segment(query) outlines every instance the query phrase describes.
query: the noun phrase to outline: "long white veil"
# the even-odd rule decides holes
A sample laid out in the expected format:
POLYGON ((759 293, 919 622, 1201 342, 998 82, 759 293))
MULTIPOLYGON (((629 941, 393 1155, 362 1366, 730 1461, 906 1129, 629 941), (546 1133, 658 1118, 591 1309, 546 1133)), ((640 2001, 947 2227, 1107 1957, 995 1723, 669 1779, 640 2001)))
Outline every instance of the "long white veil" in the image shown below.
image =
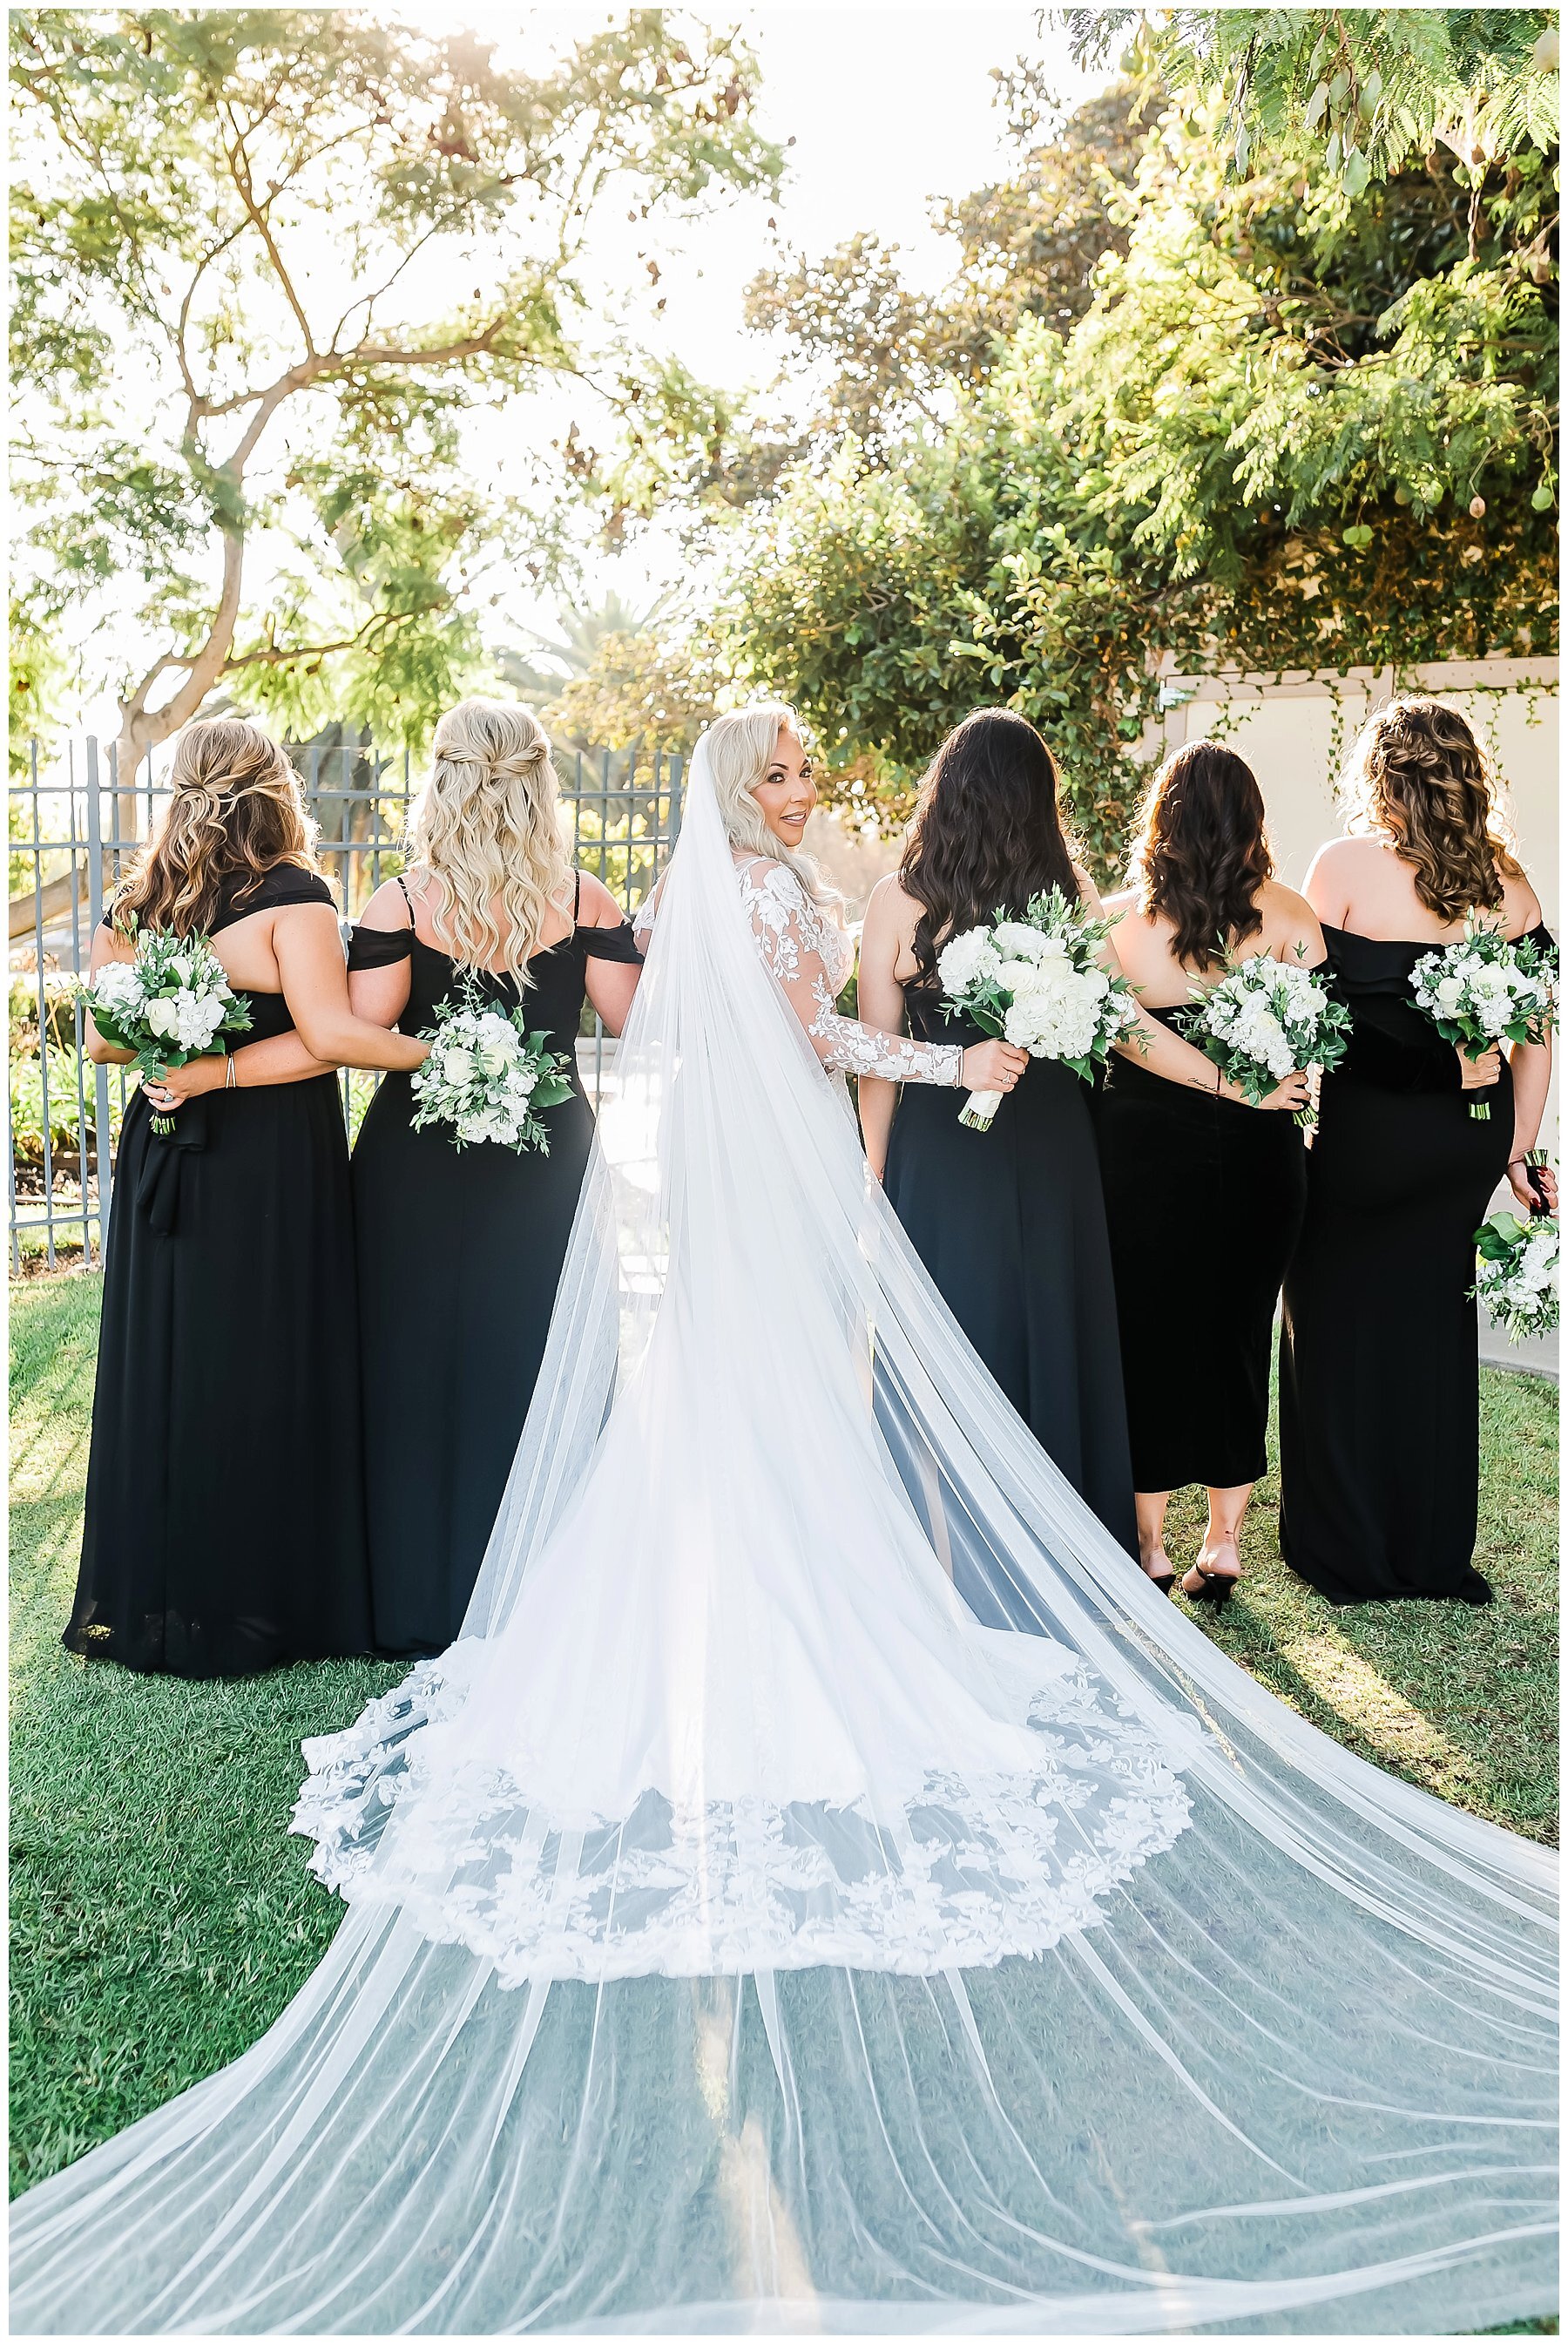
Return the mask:
POLYGON ((1554 2307, 1554 1866, 1547 1854, 1377 1773, 1273 1701, 1151 1588, 1051 1467, 960 1336, 865 1169, 849 1108, 759 955, 701 754, 577 1221, 539 1384, 461 1642, 311 1755, 298 1821, 350 1909, 327 1957, 282 2018, 246 2056, 19 2200, 12 2217, 13 2326, 21 2332, 511 2332, 527 2329, 1433 2331, 1539 2315, 1554 2307))

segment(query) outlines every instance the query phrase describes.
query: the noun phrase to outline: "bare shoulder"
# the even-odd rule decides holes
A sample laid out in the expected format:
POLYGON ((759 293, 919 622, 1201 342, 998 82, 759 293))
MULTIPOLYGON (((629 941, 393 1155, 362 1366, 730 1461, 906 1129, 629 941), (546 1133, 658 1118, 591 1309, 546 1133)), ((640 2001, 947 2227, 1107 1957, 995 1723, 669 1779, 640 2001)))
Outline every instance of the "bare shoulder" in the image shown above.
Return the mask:
POLYGON ((588 872, 578 872, 578 924, 582 926, 610 927, 619 925, 625 916, 622 907, 601 880, 588 872))
POLYGON ((1304 898, 1318 919, 1342 925, 1352 897, 1378 874, 1384 858, 1384 849, 1377 839, 1361 836, 1342 836, 1325 842, 1314 854, 1304 881, 1304 898))
POLYGON ((1522 872, 1517 874, 1503 874, 1502 879, 1505 920, 1509 935, 1517 935, 1542 924, 1543 913, 1539 898, 1527 876, 1522 872))
POLYGON ((1099 916, 1104 909, 1098 889, 1087 871, 1074 862, 1071 866, 1081 903, 1094 916, 1099 916))
POLYGON ((390 931, 407 927, 411 924, 408 903, 396 880, 388 880, 374 892, 359 918, 359 924, 372 930, 390 931))
POLYGON ((905 890, 898 873, 885 874, 876 883, 868 900, 864 922, 865 928, 879 935, 896 935, 906 940, 911 938, 923 907, 905 890))
POLYGON ((1312 962, 1322 958, 1326 949, 1320 920, 1305 895, 1271 879, 1262 884, 1261 907, 1271 947, 1312 962))
POLYGON ((1119 887, 1102 898, 1104 914, 1122 920, 1138 916, 1140 913, 1139 894, 1136 888, 1130 884, 1119 887))

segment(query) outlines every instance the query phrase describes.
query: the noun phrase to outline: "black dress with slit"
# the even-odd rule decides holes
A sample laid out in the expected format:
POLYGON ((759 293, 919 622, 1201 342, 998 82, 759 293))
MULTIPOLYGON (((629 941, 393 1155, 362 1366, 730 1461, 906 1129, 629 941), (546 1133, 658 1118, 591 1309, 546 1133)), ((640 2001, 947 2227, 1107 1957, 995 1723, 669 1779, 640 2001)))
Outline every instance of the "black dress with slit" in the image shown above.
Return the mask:
MULTIPOLYGON (((203 1679, 254 1672, 285 1661, 368 1652, 372 1642, 363 1515, 354 1253, 347 1148, 336 1079, 328 1074, 300 1082, 202 1094, 178 1107, 173 1137, 155 1134, 143 1090, 129 1097, 120 1137, 107 1243, 80 1573, 65 1646, 143 1671, 203 1679)), ((212 933, 261 910, 333 900, 322 879, 289 865, 274 870, 247 899, 226 898, 212 933)), ((294 1030, 281 994, 241 991, 253 1016, 250 1031, 227 1037, 234 1048, 294 1030)))
MULTIPOLYGON (((1135 1558, 1138 1551, 1111 1258, 1087 1086, 1065 1065, 1036 1059, 1001 1104, 989 1132, 976 1132, 960 1124, 961 1096, 943 1087, 905 1084, 895 1111, 884 1181, 887 1197, 953 1315, 996 1381, 1055 1463, 1106 1528, 1135 1558)), ((911 985, 906 996, 910 1031, 921 1040, 970 1046, 986 1038, 978 1027, 911 985)))
POLYGON ((1487 1583, 1473 1567, 1478 1498, 1479 1371, 1473 1237, 1513 1149, 1513 1082, 1507 1061, 1493 1090, 1463 1093, 1457 1055, 1412 1002, 1412 970, 1432 943, 1376 941, 1327 926, 1324 936, 1355 1021, 1346 1058, 1322 1083, 1321 1122, 1310 1156, 1306 1222, 1285 1282, 1281 1360, 1282 1552, 1292 1569, 1335 1604, 1427 1596, 1486 1601, 1487 1583), (1488 1103, 1490 1120, 1472 1119, 1471 1099, 1488 1103))
MULTIPOLYGON (((1108 1068, 1096 1117, 1115 1287, 1134 1482, 1138 1491, 1161 1492, 1193 1484, 1225 1490, 1256 1481, 1266 1470, 1270 1374, 1275 1308, 1305 1211, 1307 1172, 1303 1134, 1289 1112, 1260 1109, 1202 1093, 1118 1055, 1108 1068)), ((1173 1006, 1147 1013, 1175 1031, 1184 1012, 1173 1006)))
MULTIPOLYGON (((366 1409, 366 1497, 376 1642, 383 1653, 407 1656, 441 1652, 458 1636, 535 1388, 592 1136, 593 1116, 578 1073, 575 1048, 586 991, 586 959, 640 960, 628 924, 608 929, 576 925, 570 937, 531 956, 526 995, 509 976, 481 972, 474 979, 483 995, 508 1011, 524 1000, 529 1026, 568 1059, 573 1096, 547 1111, 549 1153, 517 1152, 490 1142, 457 1149, 441 1127, 414 1129, 410 1076, 387 1076, 367 1114, 351 1158, 359 1270, 360 1351, 366 1409)), ((351 971, 411 959, 409 999, 397 1026, 410 1035, 427 1028, 457 981, 454 962, 407 927, 391 931, 359 927, 350 946, 351 971)))

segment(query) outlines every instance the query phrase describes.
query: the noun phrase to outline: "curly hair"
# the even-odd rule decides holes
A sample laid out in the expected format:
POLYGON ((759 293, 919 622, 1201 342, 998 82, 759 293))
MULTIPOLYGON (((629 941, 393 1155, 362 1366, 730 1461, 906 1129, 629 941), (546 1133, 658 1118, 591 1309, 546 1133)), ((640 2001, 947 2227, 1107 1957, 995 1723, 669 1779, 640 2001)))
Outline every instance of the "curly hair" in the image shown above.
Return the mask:
POLYGON ((1057 885, 1070 904, 1079 894, 1071 851, 1060 817, 1058 767, 1044 739, 1027 719, 1009 708, 973 711, 941 743, 928 772, 900 867, 900 884, 922 907, 912 939, 920 985, 934 983, 938 953, 951 935, 991 920, 999 909, 1020 915, 1032 897, 1057 885))
POLYGON ((1147 789, 1129 873, 1143 915, 1164 917, 1173 928, 1175 958, 1201 971, 1223 965, 1226 955, 1264 924, 1255 897, 1275 869, 1264 826, 1264 801, 1253 772, 1237 753, 1209 741, 1194 741, 1175 751, 1162 762, 1147 789))
POLYGON ((430 773, 410 816, 407 844, 411 866, 434 881, 431 918, 437 942, 460 967, 480 970, 498 963, 522 988, 533 983, 527 963, 539 946, 551 910, 565 908, 572 867, 560 830, 558 787, 548 738, 532 712, 521 704, 470 697, 446 712, 435 730, 430 773))
POLYGON ((111 916, 118 927, 133 914, 139 925, 184 935, 209 930, 222 910, 239 906, 280 864, 317 873, 316 826, 307 810, 300 779, 282 748, 260 727, 238 717, 215 716, 193 721, 177 737, 163 821, 116 894, 111 916))
POLYGON ((1501 908, 1503 877, 1523 875, 1502 823, 1484 759, 1469 724, 1458 712, 1434 698, 1400 698, 1373 712, 1352 746, 1341 786, 1351 805, 1350 830, 1387 837, 1399 859, 1412 867, 1418 901, 1446 922, 1457 922, 1472 910, 1501 908))

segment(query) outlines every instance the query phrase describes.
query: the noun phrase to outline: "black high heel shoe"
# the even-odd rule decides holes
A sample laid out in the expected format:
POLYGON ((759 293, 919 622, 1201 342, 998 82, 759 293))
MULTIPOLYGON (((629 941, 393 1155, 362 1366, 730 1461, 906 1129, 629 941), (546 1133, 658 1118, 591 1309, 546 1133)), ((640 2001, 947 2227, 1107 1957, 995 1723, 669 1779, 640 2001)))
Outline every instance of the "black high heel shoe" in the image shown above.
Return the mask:
POLYGON ((1200 1578, 1201 1585, 1197 1591, 1188 1591, 1183 1581, 1183 1591, 1193 1604, 1210 1603, 1219 1612, 1227 1605, 1238 1581, 1240 1573, 1222 1573, 1197 1561, 1191 1568, 1200 1578))

